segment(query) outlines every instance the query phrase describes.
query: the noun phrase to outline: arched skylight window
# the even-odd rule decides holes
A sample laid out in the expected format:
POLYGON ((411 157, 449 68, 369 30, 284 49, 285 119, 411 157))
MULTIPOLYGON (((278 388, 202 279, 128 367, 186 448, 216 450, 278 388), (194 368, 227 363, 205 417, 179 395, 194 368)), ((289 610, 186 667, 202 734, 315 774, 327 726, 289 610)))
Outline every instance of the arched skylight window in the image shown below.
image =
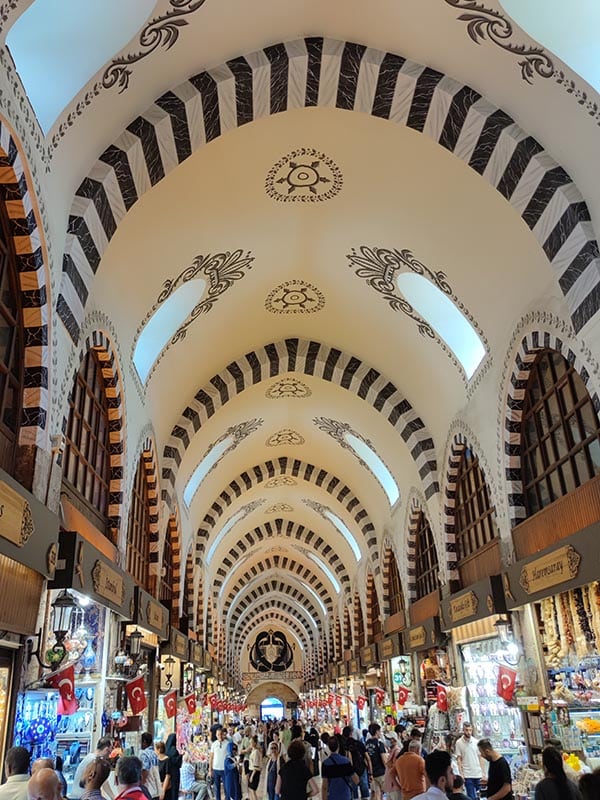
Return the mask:
POLYGON ((165 346, 202 297, 206 284, 204 279, 199 278, 187 282, 178 287, 169 298, 162 303, 146 323, 135 344, 133 360, 137 372, 142 382, 145 383, 153 365, 165 346))
POLYGON ((324 516, 332 523, 343 536, 352 550, 357 562, 359 562, 361 558, 361 553, 356 541, 351 532, 342 520, 335 514, 331 510, 326 508, 323 512, 324 516))
POLYGON ((188 509, 194 496, 200 485, 206 476, 228 449, 234 444, 235 440, 233 436, 228 436, 219 441, 211 448, 207 452, 192 474, 183 492, 183 498, 188 509))
POLYGON ((336 579, 331 571, 317 556, 312 553, 308 553, 309 558, 316 563, 326 576, 328 577, 332 584, 336 593, 339 594, 341 588, 339 583, 336 579))
POLYGON ((127 45, 148 18, 156 4, 156 0, 36 0, 15 22, 9 30, 6 41, 25 90, 43 131, 47 133, 63 110, 100 68, 127 45))
POLYGON ((600 56, 599 49, 600 15, 600 3, 596 0, 571 0, 567 3, 562 0, 500 0, 502 6, 510 16, 528 35, 561 59, 596 89, 600 92, 600 56))
POLYGON ((379 457, 366 443, 351 432, 344 432, 344 438, 361 460, 365 462, 384 490, 392 507, 399 500, 399 489, 390 471, 379 457))
POLYGON ((246 509, 242 508, 232 515, 221 529, 219 533, 208 550, 205 561, 210 562, 218 546, 224 538, 238 521, 246 515, 246 509))
POLYGON ((453 352, 461 364, 468 379, 472 376, 485 355, 485 348, 474 328, 454 304, 447 295, 426 278, 418 274, 403 272, 397 278, 398 288, 402 294, 420 316, 434 329, 453 352))

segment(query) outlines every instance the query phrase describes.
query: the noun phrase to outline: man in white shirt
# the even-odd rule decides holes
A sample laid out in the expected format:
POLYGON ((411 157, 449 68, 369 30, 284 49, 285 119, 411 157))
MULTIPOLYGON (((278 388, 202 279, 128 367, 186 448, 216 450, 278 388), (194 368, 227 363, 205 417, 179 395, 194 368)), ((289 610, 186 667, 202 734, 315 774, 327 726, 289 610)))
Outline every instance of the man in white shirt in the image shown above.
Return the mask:
POLYGON ((0 800, 26 800, 27 796, 27 786, 29 779, 30 756, 28 751, 23 747, 16 746, 9 749, 6 756, 5 763, 5 768, 7 776, 7 780, 0 788, 0 800))
POLYGON ((216 739, 212 744, 209 759, 209 769, 208 771, 209 779, 212 777, 214 794, 215 800, 221 800, 221 785, 223 788, 223 796, 226 797, 226 793, 224 779, 224 767, 227 748, 226 733, 224 728, 220 727, 216 732, 216 739))
POLYGON ((454 778, 451 766, 451 756, 447 751, 435 750, 426 756, 425 761, 425 769, 430 785, 429 789, 425 792, 414 797, 413 800, 447 800, 447 792, 453 788, 454 778))
POLYGON ((471 723, 465 722, 463 725, 463 735, 455 742, 455 752, 460 773, 465 782, 465 792, 471 800, 476 800, 480 788, 480 784, 482 777, 482 768, 478 746, 478 740, 473 737, 473 728, 471 723))

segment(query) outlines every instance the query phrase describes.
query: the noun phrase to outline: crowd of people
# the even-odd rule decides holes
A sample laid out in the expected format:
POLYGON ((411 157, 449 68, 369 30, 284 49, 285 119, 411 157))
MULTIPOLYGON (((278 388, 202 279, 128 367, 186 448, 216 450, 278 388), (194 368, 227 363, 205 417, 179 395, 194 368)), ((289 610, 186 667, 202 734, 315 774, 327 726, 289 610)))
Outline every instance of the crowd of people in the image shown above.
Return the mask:
MULTIPOLYGON (((150 733, 142 734, 139 755, 127 755, 107 736, 98 741, 96 749, 79 762, 70 791, 62 773, 60 759, 39 758, 31 763, 28 750, 15 746, 8 751, 5 763, 6 781, 0 787, 0 800, 181 800, 304 800, 321 796, 319 800, 479 800, 514 800, 510 765, 487 738, 477 739, 470 723, 464 723, 462 735, 454 741, 449 737, 439 739, 430 753, 423 747, 421 730, 400 725, 384 731, 378 723, 371 723, 365 731, 352 727, 303 725, 286 722, 215 725, 198 735, 205 738, 209 757, 198 760, 191 749, 178 750, 175 734, 170 734, 165 741, 154 741, 150 733)), ((600 771, 583 775, 577 784, 566 775, 561 750, 549 745, 542 752, 543 775, 535 788, 535 800, 600 800, 600 771)))

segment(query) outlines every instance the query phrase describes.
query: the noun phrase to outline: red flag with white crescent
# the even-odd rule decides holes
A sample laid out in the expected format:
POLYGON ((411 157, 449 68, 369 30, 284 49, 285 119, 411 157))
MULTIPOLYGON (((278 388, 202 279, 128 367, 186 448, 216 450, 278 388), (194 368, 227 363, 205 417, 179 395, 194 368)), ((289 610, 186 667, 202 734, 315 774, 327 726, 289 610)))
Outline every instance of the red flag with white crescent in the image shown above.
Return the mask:
POLYGON ((57 706, 57 714, 66 716, 71 715, 77 711, 79 707, 79 703, 75 695, 75 691, 74 682, 75 678, 74 671, 74 666, 70 665, 54 674, 50 675, 46 678, 46 683, 59 691, 59 698, 57 706))
POLYGON ((404 706, 408 700, 409 694, 409 690, 405 687, 399 687, 398 692, 398 702, 400 706, 404 706))
POLYGON ((163 703, 167 718, 171 718, 176 716, 177 710, 177 690, 173 690, 163 696, 163 703))
POLYGON ((188 713, 191 715, 195 713, 197 706, 196 701, 196 697, 194 693, 192 693, 187 696, 184 699, 187 709, 188 713))
POLYGON ((447 692, 446 688, 443 684, 437 683, 436 701, 437 707, 440 711, 447 712, 448 710, 448 703, 447 692))
POLYGON ((517 673, 515 670, 505 666, 500 666, 499 669, 497 683, 497 695, 507 701, 512 700, 516 684, 517 677, 517 673))
POLYGON ((339 694, 335 694, 335 704, 337 708, 341 708, 343 701, 343 696, 339 694))
POLYGON ((366 704, 367 700, 367 698, 361 695, 359 695, 356 699, 356 703, 359 710, 362 711, 364 708, 366 704))
POLYGON ((145 685, 143 676, 140 676, 135 679, 126 683, 125 687, 131 710, 134 715, 137 715, 147 707, 147 700, 145 694, 145 685))
POLYGON ((217 697, 216 693, 215 693, 208 695, 208 700, 211 708, 212 710, 216 710, 217 706, 217 697))
POLYGON ((384 689, 380 687, 376 687, 375 690, 375 700, 378 705, 382 705, 384 701, 385 697, 385 691, 384 689))
POLYGON ((221 699, 220 698, 217 702, 216 709, 220 712, 224 711, 225 703, 225 701, 221 699))

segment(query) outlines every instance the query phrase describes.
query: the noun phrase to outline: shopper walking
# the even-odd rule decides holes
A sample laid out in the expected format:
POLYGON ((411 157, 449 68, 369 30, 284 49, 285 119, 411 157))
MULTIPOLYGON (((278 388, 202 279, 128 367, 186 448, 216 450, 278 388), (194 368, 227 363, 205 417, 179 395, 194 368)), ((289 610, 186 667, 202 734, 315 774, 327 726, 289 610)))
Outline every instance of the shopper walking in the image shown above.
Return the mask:
POLYGON ((359 784, 359 779, 350 760, 338 752, 340 740, 339 736, 331 736, 329 743, 330 755, 322 764, 322 779, 321 796, 322 800, 351 800, 351 786, 359 784))
POLYGON ((365 742, 365 748, 371 763, 372 775, 370 776, 372 779, 371 787, 373 800, 381 800, 385 773, 385 769, 388 757, 384 743, 380 739, 381 726, 377 723, 371 723, 368 728, 369 736, 365 742))
POLYGON ((260 781, 262 767, 263 755, 257 734, 252 737, 252 749, 250 753, 249 762, 248 792, 250 800, 258 800, 257 792, 260 781))
POLYGON ((562 756, 558 749, 550 745, 545 747, 542 753, 542 763, 545 776, 535 787, 535 800, 582 800, 581 792, 574 783, 567 778, 564 768, 562 756))
POLYGON ((180 772, 182 761, 182 757, 177 748, 176 735, 173 733, 168 735, 165 745, 165 752, 168 758, 167 772, 168 774, 168 787, 165 796, 165 800, 179 800, 180 778, 180 772))
MULTIPOLYGON (((447 800, 448 794, 452 792, 453 788, 454 778, 451 765, 451 758, 449 752, 442 750, 436 750, 425 757, 425 768, 428 780, 430 785, 427 791, 415 796, 412 800, 447 800)), ((405 754, 402 758, 406 758, 405 754)))
POLYGON ((306 800, 310 797, 316 797, 319 793, 319 788, 308 767, 305 762, 305 748, 302 740, 298 739, 291 741, 287 751, 288 761, 281 765, 275 791, 280 796, 281 800, 306 800))
POLYGON ((424 792, 426 787, 425 776, 425 761, 420 754, 421 747, 420 741, 414 740, 409 743, 408 752, 401 754, 395 763, 395 769, 403 800, 410 800, 416 796, 424 792))
MULTIPOLYGON (((208 774, 213 783, 214 800, 221 800, 221 789, 223 789, 223 793, 225 797, 224 772, 226 751, 225 731, 221 725, 216 731, 216 739, 212 743, 209 758, 209 765, 208 774)), ((173 800, 178 800, 176 796, 173 800)))
POLYGON ((465 722, 463 725, 463 731, 462 736, 457 739, 454 748, 460 774, 464 780, 466 794, 470 800, 477 800, 483 773, 482 769, 480 752, 478 746, 478 741, 473 735, 473 728, 471 723, 465 722))
POLYGON ((495 751, 490 740, 486 738, 478 741, 478 747, 482 757, 488 762, 487 788, 486 793, 487 800, 514 800, 514 796, 512 790, 512 778, 509 764, 504 757, 495 751))

